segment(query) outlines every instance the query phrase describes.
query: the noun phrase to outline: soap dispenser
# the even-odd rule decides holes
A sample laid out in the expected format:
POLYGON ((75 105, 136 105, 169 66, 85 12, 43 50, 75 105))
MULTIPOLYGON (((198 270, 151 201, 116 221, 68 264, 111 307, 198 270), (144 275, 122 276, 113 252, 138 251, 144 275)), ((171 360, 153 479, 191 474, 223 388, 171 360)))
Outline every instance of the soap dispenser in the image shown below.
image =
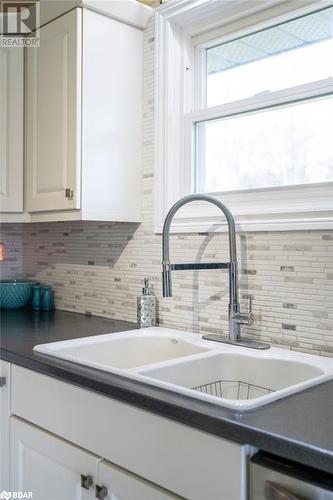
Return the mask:
POLYGON ((149 278, 144 278, 144 286, 142 290, 142 295, 137 298, 137 324, 138 328, 146 328, 156 326, 156 297, 153 292, 149 282, 149 278))

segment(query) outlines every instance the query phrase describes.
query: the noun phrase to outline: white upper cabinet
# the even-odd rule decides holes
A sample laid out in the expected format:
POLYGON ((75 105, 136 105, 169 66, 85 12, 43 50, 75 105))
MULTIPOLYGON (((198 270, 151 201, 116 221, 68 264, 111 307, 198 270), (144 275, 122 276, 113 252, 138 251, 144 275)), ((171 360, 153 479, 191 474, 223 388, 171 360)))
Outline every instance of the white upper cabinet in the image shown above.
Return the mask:
POLYGON ((107 219, 112 213, 112 220, 140 221, 141 203, 141 154, 143 43, 142 32, 131 26, 88 10, 83 9, 83 87, 82 112, 83 116, 82 141, 82 205, 84 218, 95 219, 100 215, 107 219))
POLYGON ((87 9, 77 8, 41 28, 40 48, 27 49, 26 74, 26 94, 27 208, 32 221, 55 220, 97 220, 141 222, 141 155, 143 44, 143 32, 137 28, 87 9))
POLYGON ((23 98, 23 48, 8 48, 0 47, 0 212, 23 212, 23 98))
POLYGON ((40 30, 40 47, 27 49, 27 109, 26 133, 27 143, 27 209, 30 212, 38 211, 80 209, 80 114, 81 74, 81 10, 77 9, 48 24, 40 30))

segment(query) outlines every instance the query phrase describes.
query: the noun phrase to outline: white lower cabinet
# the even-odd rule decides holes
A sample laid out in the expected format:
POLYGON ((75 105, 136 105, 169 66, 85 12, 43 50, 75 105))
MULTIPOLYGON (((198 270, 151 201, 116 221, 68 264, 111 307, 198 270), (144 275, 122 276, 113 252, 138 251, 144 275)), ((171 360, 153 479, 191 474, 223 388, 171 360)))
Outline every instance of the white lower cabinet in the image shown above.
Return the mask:
POLYGON ((10 451, 11 455, 10 478, 10 487, 11 491, 31 492, 33 500, 81 500, 88 499, 90 492, 81 487, 81 474, 87 476, 94 477, 96 469, 97 457, 72 445, 15 418, 11 418, 10 430, 11 434, 11 442, 10 451))
POLYGON ((251 447, 238 444, 198 430, 136 407, 56 379, 12 364, 11 376, 11 489, 34 491, 33 500, 69 500, 98 498, 105 500, 160 500, 180 498, 191 500, 245 500, 247 496, 247 465, 251 447), (87 490, 81 486, 81 475, 92 478, 92 486, 87 490))
POLYGON ((102 500, 159 500, 176 499, 177 497, 139 478, 87 451, 73 445, 55 436, 12 416, 10 426, 11 442, 10 490, 23 492, 27 495, 31 494, 33 500, 91 500, 95 498, 102 500))
POLYGON ((104 460, 98 463, 97 479, 97 483, 95 487, 95 494, 96 498, 108 500, 163 500, 180 499, 180 497, 166 491, 118 467, 104 460))
POLYGON ((10 364, 0 360, 0 492, 9 489, 9 426, 10 404, 10 364))

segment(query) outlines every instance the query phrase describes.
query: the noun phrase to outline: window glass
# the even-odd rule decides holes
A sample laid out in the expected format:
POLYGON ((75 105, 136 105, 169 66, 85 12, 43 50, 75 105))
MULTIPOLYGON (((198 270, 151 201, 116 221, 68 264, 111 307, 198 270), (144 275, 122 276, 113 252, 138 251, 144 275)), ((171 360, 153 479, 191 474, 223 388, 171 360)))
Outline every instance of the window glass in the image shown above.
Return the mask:
POLYGON ((313 99, 286 106, 273 107, 260 111, 238 115, 222 119, 201 122, 196 124, 196 186, 198 192, 213 192, 252 188, 269 187, 333 181, 333 143, 332 139, 333 121, 333 96, 317 99, 313 99))
POLYGON ((328 78, 333 76, 333 6, 302 17, 243 37, 211 48, 206 50, 206 99, 208 107, 249 97, 262 93, 272 92, 328 78))

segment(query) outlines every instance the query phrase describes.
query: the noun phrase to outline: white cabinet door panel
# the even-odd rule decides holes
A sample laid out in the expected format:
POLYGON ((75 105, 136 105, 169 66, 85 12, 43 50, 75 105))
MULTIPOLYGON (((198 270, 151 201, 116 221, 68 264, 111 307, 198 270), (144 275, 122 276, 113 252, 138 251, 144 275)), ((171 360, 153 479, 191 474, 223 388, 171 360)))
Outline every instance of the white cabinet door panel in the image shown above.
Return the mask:
POLYGON ((10 403, 10 364, 0 360, 0 491, 7 490, 9 489, 9 425, 10 403))
POLYGON ((141 218, 141 195, 142 173, 141 169, 142 155, 141 147, 142 111, 143 33, 137 29, 86 9, 83 12, 83 49, 82 166, 82 206, 84 214, 96 220, 101 216, 114 220, 140 222, 141 218))
POLYGON ((93 486, 88 490, 81 487, 81 474, 95 476, 97 464, 97 457, 66 442, 18 419, 12 417, 10 426, 11 438, 10 490, 32 492, 33 500, 88 500, 93 498, 93 486))
POLYGON ((40 32, 40 47, 27 49, 27 72, 26 76, 27 88, 27 116, 26 127, 27 149, 27 207, 29 212, 80 209, 81 149, 81 37, 81 9, 77 9, 42 28, 40 32), (73 191, 73 196, 66 196, 66 189, 73 191))
POLYGON ((190 500, 245 500, 246 496, 248 447, 215 436, 192 428, 135 407, 32 371, 13 365, 11 375, 12 394, 11 403, 13 413, 75 444, 84 448, 118 466, 130 471, 134 474, 190 500))
POLYGON ((0 47, 0 212, 23 212, 23 114, 24 110, 23 97, 23 48, 8 48, 0 47))
POLYGON ((170 500, 180 498, 130 473, 104 460, 98 464, 98 472, 97 487, 106 488, 107 492, 106 500, 170 500))

